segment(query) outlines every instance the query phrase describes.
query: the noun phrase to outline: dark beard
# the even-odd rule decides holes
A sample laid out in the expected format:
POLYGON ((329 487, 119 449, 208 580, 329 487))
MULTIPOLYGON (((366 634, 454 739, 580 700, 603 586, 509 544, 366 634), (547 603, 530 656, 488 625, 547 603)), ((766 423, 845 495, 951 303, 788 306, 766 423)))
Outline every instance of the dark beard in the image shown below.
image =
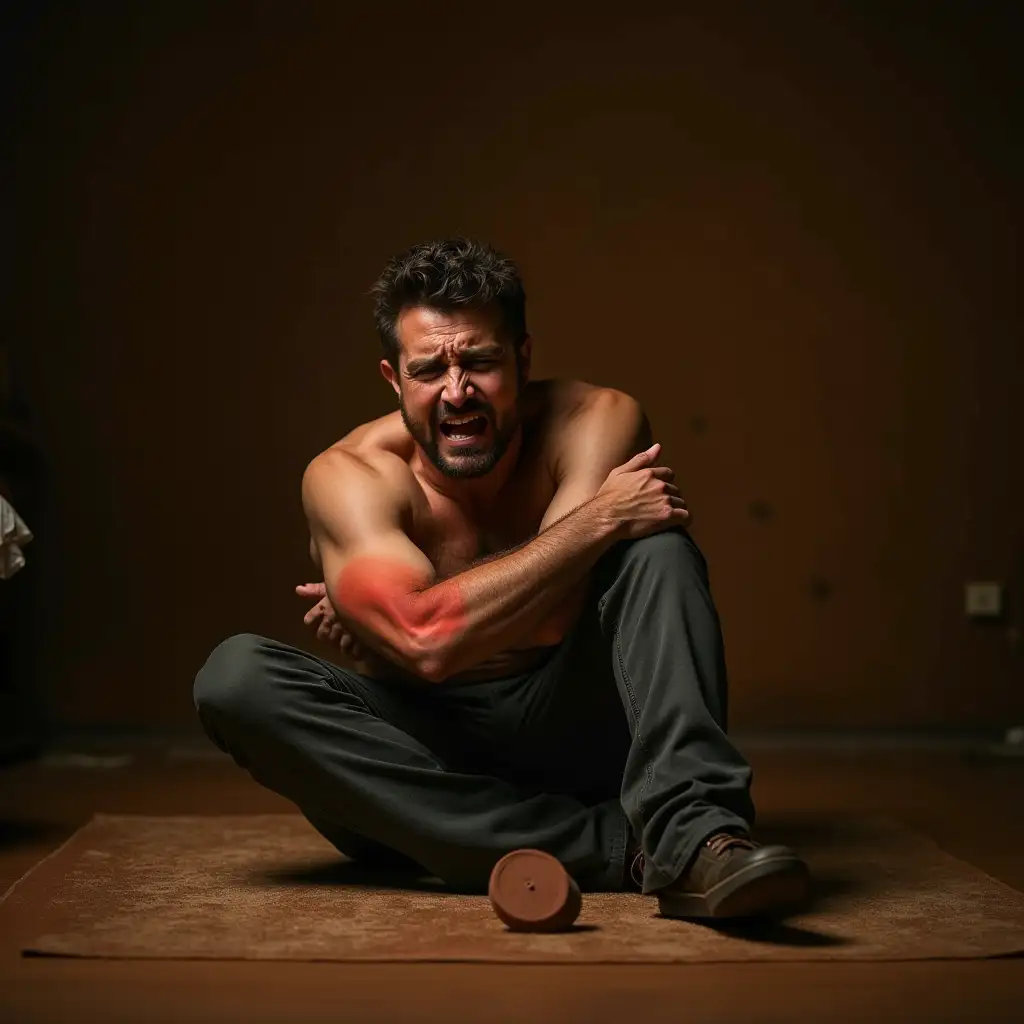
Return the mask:
POLYGON ((501 428, 492 416, 491 421, 494 433, 493 445, 489 448, 482 448, 472 445, 457 446, 453 450, 458 457, 458 462, 450 461, 442 455, 436 437, 440 431, 439 422, 434 424, 434 437, 429 435, 423 425, 413 422, 407 413, 403 396, 399 395, 400 411, 406 428, 432 464, 445 476, 454 479, 469 479, 481 477, 493 470, 508 449, 520 424, 517 410, 501 428))

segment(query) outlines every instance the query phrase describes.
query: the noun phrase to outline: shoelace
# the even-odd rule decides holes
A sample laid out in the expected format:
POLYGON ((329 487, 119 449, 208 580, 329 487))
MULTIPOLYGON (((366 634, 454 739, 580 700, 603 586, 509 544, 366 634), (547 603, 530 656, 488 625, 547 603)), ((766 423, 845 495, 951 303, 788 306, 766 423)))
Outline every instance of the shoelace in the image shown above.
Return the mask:
POLYGON ((719 833, 709 838, 704 844, 718 856, 733 846, 737 846, 746 849, 754 849, 756 844, 746 836, 729 833, 719 833))
MULTIPOLYGON (((747 836, 730 833, 717 833, 706 840, 704 845, 717 855, 721 855, 729 848, 734 846, 746 849, 756 849, 756 843, 747 836)), ((631 878, 636 885, 642 888, 645 859, 642 852, 637 852, 633 859, 630 869, 631 878)))
POLYGON ((633 859, 630 870, 631 877, 634 883, 642 889, 643 883, 643 875, 645 863, 643 852, 638 852, 633 859))

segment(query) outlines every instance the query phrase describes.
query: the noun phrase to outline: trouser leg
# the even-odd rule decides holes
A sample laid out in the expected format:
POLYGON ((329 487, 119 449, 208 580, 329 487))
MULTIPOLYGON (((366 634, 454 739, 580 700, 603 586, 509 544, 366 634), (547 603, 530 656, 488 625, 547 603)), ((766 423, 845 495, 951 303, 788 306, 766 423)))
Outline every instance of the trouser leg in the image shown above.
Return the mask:
POLYGON ((426 873, 424 867, 398 851, 359 834, 328 818, 306 811, 305 816, 318 832, 347 857, 378 870, 403 875, 419 876, 426 873))
POLYGON ((672 882, 686 867, 707 834, 722 828, 750 829, 755 815, 750 793, 752 770, 727 736, 727 682, 722 633, 711 595, 706 561, 687 532, 674 530, 615 546, 597 567, 598 611, 602 634, 610 646, 611 664, 633 735, 622 778, 622 804, 645 855, 644 892, 672 882))
MULTIPOLYGON (((619 889, 628 825, 615 798, 590 807, 571 795, 526 791, 503 779, 474 770, 472 762, 462 757, 460 737, 445 719, 445 702, 429 689, 368 679, 291 647, 251 635, 239 635, 218 646, 197 676, 194 693, 197 710, 208 735, 259 783, 293 801, 326 835, 333 827, 393 849, 460 890, 484 891, 493 864, 508 850, 526 846, 543 849, 559 858, 583 889, 619 889)), ((513 699, 517 682, 501 682, 513 699)))

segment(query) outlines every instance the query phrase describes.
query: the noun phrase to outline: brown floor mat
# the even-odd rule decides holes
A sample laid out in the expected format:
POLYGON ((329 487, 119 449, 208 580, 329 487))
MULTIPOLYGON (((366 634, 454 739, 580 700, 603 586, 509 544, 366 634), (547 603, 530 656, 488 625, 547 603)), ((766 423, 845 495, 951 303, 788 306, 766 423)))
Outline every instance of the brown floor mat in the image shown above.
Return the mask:
POLYGON ((819 893, 812 909, 773 926, 712 927, 659 918, 654 898, 631 894, 585 894, 582 913, 573 931, 554 935, 510 934, 493 914, 486 897, 452 894, 434 880, 385 880, 344 859, 298 815, 164 817, 99 815, 18 882, 0 905, 0 928, 22 937, 25 954, 86 957, 400 961, 583 962, 675 962, 964 959, 1024 954, 1024 895, 940 850, 932 841, 890 821, 797 819, 758 829, 761 841, 786 841, 797 847, 810 863, 819 893))

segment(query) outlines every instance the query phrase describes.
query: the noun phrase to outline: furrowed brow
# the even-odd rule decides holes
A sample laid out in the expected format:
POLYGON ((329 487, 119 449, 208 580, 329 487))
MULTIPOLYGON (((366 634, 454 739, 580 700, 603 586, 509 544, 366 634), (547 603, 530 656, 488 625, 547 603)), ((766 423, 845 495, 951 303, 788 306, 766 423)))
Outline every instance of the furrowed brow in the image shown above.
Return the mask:
POLYGON ((461 354, 462 357, 475 358, 491 356, 498 356, 503 354, 504 349, 502 345, 490 343, 474 346, 466 348, 461 354))
POLYGON ((443 359, 435 357, 429 357, 411 361, 407 363, 406 370, 407 374, 414 375, 429 370, 431 371, 443 368, 445 364, 443 359))
MULTIPOLYGON (((459 355, 459 361, 483 358, 497 358, 504 354, 503 346, 495 344, 487 344, 466 348, 459 355)), ((445 360, 436 356, 412 360, 407 364, 406 372, 411 375, 415 375, 419 373, 441 369, 446 365, 445 360)))

